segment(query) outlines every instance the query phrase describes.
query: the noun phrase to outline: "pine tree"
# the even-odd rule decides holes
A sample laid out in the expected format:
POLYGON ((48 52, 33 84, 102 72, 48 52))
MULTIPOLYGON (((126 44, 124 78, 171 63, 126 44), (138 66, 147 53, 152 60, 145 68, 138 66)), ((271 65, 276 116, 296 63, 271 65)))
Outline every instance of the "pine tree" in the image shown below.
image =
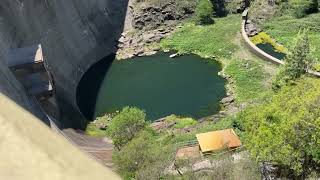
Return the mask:
POLYGON ((304 31, 300 31, 295 42, 293 47, 290 51, 285 59, 286 64, 281 68, 274 82, 273 83, 273 89, 276 90, 280 89, 283 85, 289 84, 293 81, 299 78, 304 74, 306 74, 308 69, 310 68, 312 64, 312 60, 310 51, 310 47, 308 35, 306 30, 302 30, 304 31))

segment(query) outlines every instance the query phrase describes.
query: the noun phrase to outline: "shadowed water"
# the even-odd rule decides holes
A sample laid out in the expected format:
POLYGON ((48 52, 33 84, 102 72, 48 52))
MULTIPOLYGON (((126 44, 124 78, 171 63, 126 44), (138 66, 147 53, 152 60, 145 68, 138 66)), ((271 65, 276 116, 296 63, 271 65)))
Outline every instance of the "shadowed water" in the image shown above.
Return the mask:
POLYGON ((221 69, 220 65, 216 61, 203 59, 194 55, 189 55, 178 57, 174 59, 169 58, 169 53, 160 53, 156 55, 145 57, 138 57, 133 59, 120 61, 114 61, 107 72, 98 92, 96 103, 94 117, 119 110, 126 106, 136 106, 147 111, 148 119, 155 120, 173 114, 198 118, 214 114, 219 111, 219 102, 225 95, 225 86, 226 81, 217 74, 221 69))
POLYGON ((265 43, 267 44, 257 44, 258 49, 259 48, 268 54, 272 56, 278 58, 276 59, 283 60, 286 56, 286 54, 279 52, 277 52, 271 44, 265 43))

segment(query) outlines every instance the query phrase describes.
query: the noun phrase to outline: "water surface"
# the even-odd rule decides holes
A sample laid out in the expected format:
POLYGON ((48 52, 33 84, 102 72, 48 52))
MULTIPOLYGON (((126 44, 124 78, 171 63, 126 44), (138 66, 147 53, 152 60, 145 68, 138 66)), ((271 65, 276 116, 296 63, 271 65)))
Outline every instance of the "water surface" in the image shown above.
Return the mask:
POLYGON ((117 61, 113 62, 102 83, 97 97, 95 109, 95 117, 118 110, 126 106, 135 106, 140 108, 146 110, 149 120, 155 120, 173 114, 198 118, 214 114, 219 111, 219 102, 225 95, 225 81, 222 77, 218 76, 218 72, 222 69, 217 61, 204 59, 194 55, 188 55, 179 57, 174 59, 170 58, 168 53, 160 53, 156 55, 147 57, 139 57, 129 60, 117 61))
POLYGON ((268 54, 272 56, 278 58, 276 59, 283 60, 286 56, 286 54, 276 51, 272 45, 268 43, 264 43, 266 44, 257 44, 258 49, 259 48, 268 54))

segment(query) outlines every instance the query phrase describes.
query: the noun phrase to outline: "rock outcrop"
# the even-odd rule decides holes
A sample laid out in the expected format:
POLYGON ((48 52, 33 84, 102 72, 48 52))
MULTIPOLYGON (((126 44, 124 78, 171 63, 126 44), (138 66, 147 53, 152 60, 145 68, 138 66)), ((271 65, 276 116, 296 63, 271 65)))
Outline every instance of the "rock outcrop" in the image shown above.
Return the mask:
POLYGON ((155 29, 161 26, 169 26, 176 23, 180 20, 184 19, 188 17, 194 13, 196 2, 192 0, 177 1, 175 0, 147 1, 142 1, 136 0, 131 7, 133 18, 132 24, 134 28, 139 29, 155 29))
POLYGON ((130 28, 126 28, 126 32, 124 32, 119 40, 119 49, 117 53, 117 59, 128 59, 137 56, 143 56, 155 54, 159 49, 159 47, 153 45, 153 43, 157 43, 174 31, 178 23, 185 19, 190 17, 194 13, 196 5, 196 1, 191 0, 179 1, 171 0, 151 1, 129 0, 129 8, 127 14, 127 18, 126 23, 127 27, 130 25, 130 28))

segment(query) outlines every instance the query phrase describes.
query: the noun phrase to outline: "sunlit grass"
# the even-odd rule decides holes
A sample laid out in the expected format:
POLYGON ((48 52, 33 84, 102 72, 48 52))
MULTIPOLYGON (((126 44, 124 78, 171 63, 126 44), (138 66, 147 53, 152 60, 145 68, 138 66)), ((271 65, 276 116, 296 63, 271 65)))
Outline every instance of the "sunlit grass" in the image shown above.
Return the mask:
POLYGON ((300 29, 309 29, 309 38, 311 46, 313 50, 313 54, 319 61, 320 57, 320 13, 316 13, 318 14, 314 14, 307 16, 304 18, 297 19, 291 16, 287 16, 277 17, 263 24, 263 29, 280 43, 289 48, 292 44, 300 29))

